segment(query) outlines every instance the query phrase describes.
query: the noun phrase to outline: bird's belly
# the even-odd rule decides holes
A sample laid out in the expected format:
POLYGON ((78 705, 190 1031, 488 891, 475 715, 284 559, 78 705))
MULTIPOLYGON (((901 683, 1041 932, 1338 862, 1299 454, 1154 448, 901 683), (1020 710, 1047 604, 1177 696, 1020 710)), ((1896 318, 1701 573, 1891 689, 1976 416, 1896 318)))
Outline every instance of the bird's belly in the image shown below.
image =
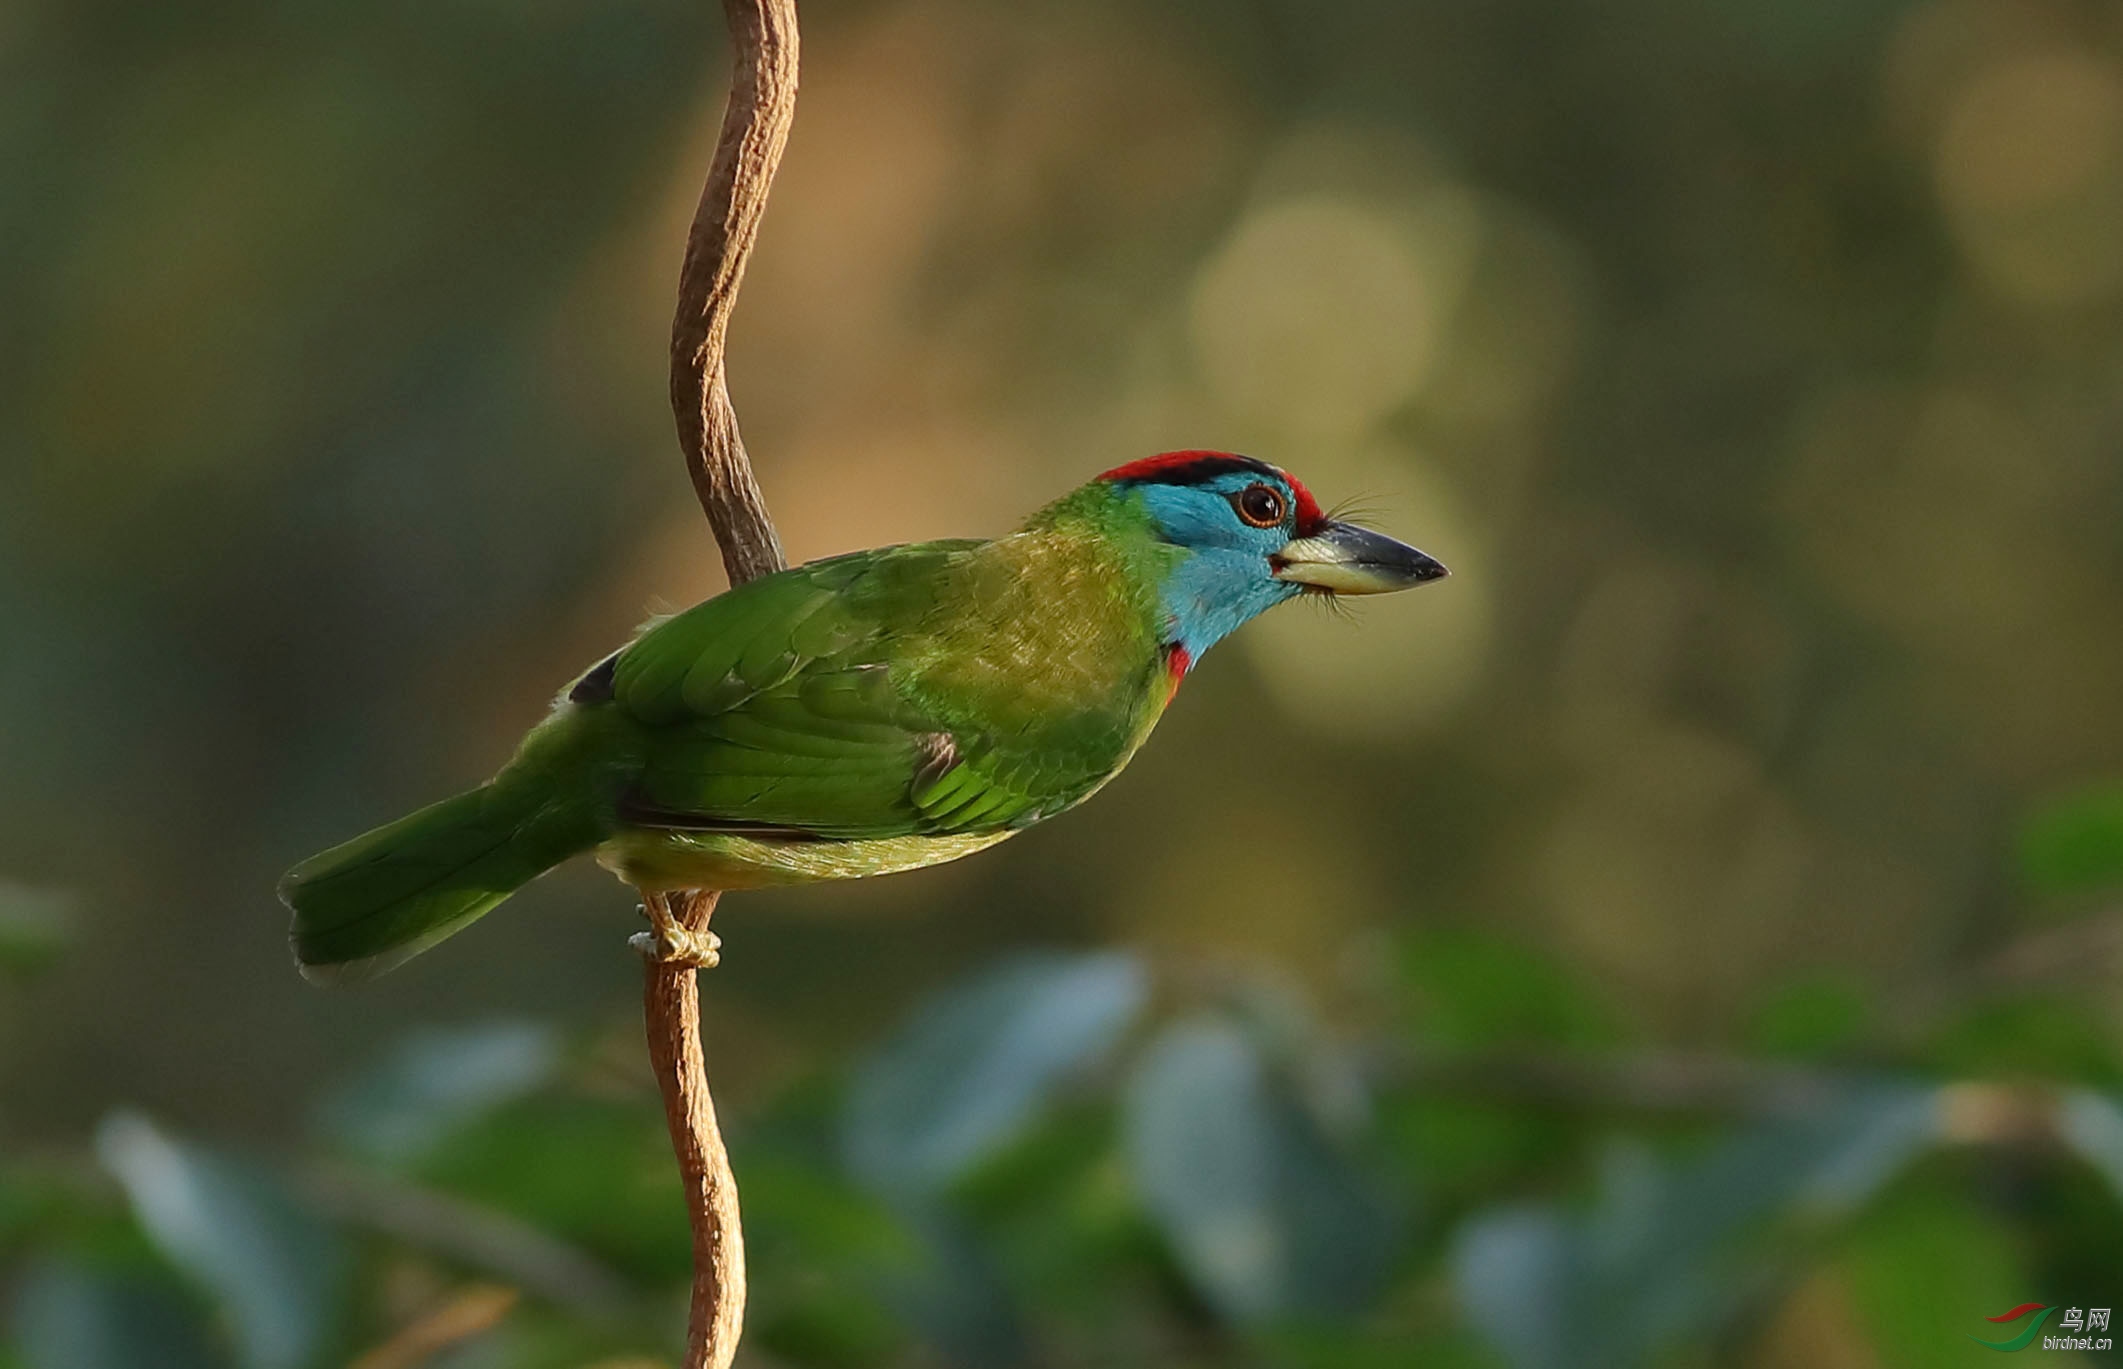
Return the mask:
POLYGON ((994 845, 1014 833, 1010 830, 958 835, 921 835, 853 840, 788 840, 721 833, 634 829, 615 834, 597 849, 597 862, 629 884, 649 892, 682 889, 744 890, 900 872, 954 860, 994 845))

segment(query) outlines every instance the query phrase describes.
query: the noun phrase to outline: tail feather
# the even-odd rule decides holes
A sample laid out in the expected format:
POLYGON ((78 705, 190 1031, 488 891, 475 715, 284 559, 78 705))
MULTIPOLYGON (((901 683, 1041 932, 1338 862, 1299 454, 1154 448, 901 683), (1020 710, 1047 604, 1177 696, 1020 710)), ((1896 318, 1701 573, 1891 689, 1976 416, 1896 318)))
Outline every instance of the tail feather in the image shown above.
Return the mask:
POLYGON ((596 842, 600 833, 590 812, 554 802, 545 787, 503 781, 443 800, 302 862, 284 876, 278 893, 294 914, 291 942, 304 976, 317 981, 357 981, 385 972, 458 931, 548 869, 596 842))

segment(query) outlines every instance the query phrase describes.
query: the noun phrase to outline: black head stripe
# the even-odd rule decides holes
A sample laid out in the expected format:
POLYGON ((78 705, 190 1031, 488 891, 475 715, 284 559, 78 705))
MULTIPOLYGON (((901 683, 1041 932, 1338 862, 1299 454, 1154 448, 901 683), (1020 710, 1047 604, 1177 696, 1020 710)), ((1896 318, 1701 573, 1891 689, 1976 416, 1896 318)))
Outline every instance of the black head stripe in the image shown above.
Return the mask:
POLYGON ((1268 463, 1252 458, 1233 454, 1205 453, 1182 453, 1137 462, 1108 473, 1105 478, 1118 483, 1186 486, 1200 484, 1228 475, 1243 474, 1275 480, 1284 479, 1282 473, 1268 463))

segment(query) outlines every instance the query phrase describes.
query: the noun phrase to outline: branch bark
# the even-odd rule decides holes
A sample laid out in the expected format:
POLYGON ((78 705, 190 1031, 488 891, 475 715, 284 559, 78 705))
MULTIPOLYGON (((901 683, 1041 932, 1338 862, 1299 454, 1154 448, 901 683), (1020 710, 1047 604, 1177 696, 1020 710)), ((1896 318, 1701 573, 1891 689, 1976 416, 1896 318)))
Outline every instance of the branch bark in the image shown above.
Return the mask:
POLYGON ((793 117, 798 65, 798 34, 794 0, 724 0, 734 46, 733 84, 716 152, 691 227, 681 269, 671 345, 671 399, 689 474, 717 541, 732 585, 779 570, 786 562, 751 469, 726 386, 723 354, 729 319, 793 117))
MULTIPOLYGON (((733 79, 720 136, 685 247, 671 342, 670 394, 685 463, 733 586, 783 568, 784 554, 749 464, 725 382, 724 349, 729 320, 793 117, 799 64, 795 0, 724 0, 733 42, 733 79)), ((644 1006, 648 1046, 688 1204, 695 1253, 685 1369, 728 1369, 741 1337, 746 1290, 742 1230, 736 1187, 710 1095, 700 1031, 697 965, 713 961, 670 954, 671 938, 661 939, 666 952, 645 962, 644 1006)), ((708 926, 719 892, 644 893, 644 903, 660 926, 675 924, 694 945, 712 945, 708 926)))
MULTIPOLYGON (((645 1004, 648 1047, 685 1193, 693 1239, 693 1282, 690 1299, 685 1369, 728 1369, 742 1333, 746 1288, 742 1227, 735 1179, 720 1132, 708 1083, 700 1029, 697 969, 689 961, 651 957, 645 965, 645 1004)), ((720 894, 714 891, 645 894, 645 900, 660 900, 671 917, 689 932, 703 936, 720 894)))

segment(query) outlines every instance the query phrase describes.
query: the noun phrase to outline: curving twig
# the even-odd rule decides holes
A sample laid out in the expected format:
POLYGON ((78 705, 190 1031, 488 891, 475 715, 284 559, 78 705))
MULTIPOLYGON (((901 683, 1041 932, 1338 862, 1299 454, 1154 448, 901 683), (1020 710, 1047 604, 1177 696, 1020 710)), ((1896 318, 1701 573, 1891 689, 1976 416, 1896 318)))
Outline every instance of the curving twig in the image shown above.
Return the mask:
MULTIPOLYGON (((733 82, 718 144, 686 243, 671 344, 671 399, 687 467, 733 586, 783 568, 784 556, 743 447, 725 381, 724 348, 729 319, 793 116, 799 62, 795 0, 724 0, 733 40, 733 82)), ((720 893, 706 891, 644 892, 644 907, 658 928, 645 969, 644 1003, 648 1045, 687 1199, 695 1253, 685 1369, 728 1369, 741 1336, 746 1292, 741 1224, 735 1181, 716 1121, 701 1044, 697 968, 715 963, 708 923, 720 893)))
MULTIPOLYGON (((645 973, 645 1014, 651 1066, 657 1077, 692 1228, 694 1266, 684 1369, 728 1369, 742 1332, 746 1290, 742 1226, 735 1180, 720 1132, 707 1079, 700 1029, 697 971, 704 963, 674 949, 648 957, 645 973)), ((720 894, 715 891, 645 894, 645 906, 660 925, 667 917, 685 932, 703 937, 720 894)))
POLYGON ((795 0, 724 0, 734 46, 733 83, 717 147, 691 227, 681 269, 671 345, 671 400, 688 469, 734 585, 784 568, 783 552, 746 457, 725 383, 724 348, 729 319, 793 117, 797 83, 798 41, 795 0))

